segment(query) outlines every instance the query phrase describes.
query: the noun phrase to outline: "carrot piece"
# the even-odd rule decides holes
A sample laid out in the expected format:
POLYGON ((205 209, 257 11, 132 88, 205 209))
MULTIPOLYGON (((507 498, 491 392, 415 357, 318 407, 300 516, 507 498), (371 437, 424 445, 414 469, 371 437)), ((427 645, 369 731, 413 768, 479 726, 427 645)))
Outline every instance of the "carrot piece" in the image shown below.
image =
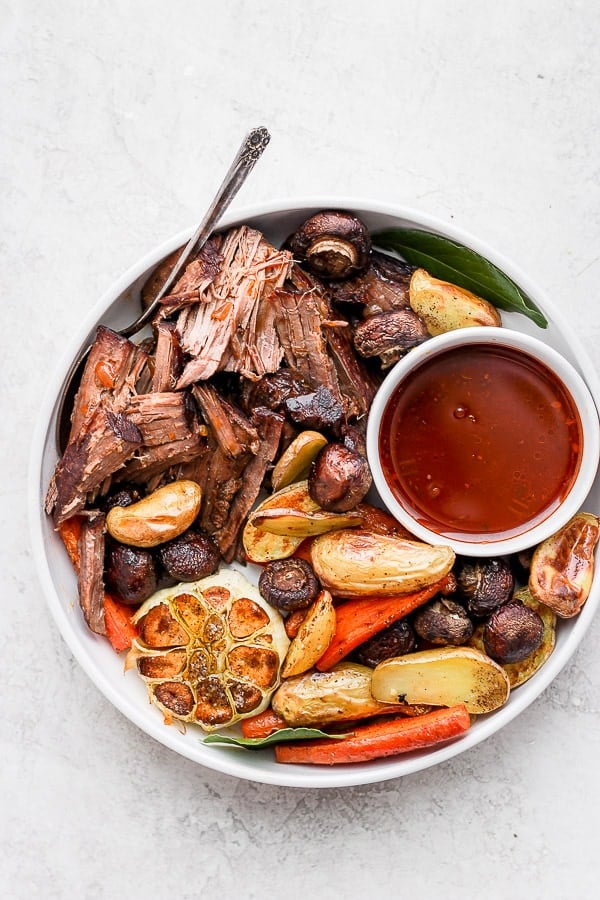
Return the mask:
POLYGON ((284 763, 329 765, 361 762, 434 746, 458 736, 470 728, 470 717, 464 704, 453 707, 438 709, 415 718, 399 717, 389 720, 357 726, 350 737, 335 739, 323 738, 275 745, 275 757, 277 762, 284 763))
POLYGON ((435 583, 418 591, 393 597, 363 598, 344 602, 336 607, 336 630, 331 643, 323 655, 316 664, 316 668, 321 671, 327 670, 348 655, 355 648, 378 632, 407 615, 437 594, 447 589, 451 575, 446 575, 435 583))
POLYGON ((79 570, 79 561, 80 557, 79 550, 79 541, 82 529, 83 517, 75 515, 62 522, 58 527, 58 533, 62 540, 70 560, 76 572, 79 570))
POLYGON ((242 720, 241 725, 241 730, 244 737, 249 738, 261 738, 266 737, 275 732, 284 728, 288 727, 284 719, 276 713, 269 706, 266 710, 253 716, 248 717, 242 720))
POLYGON ((312 544, 315 539, 314 537, 306 537, 302 542, 297 548, 292 555, 294 558, 298 558, 302 559, 311 564, 311 558, 310 549, 312 544))
POLYGON ((133 639, 138 636, 138 630, 131 620, 133 611, 131 607, 117 600, 105 591, 104 598, 104 610, 106 635, 116 653, 131 648, 133 639))

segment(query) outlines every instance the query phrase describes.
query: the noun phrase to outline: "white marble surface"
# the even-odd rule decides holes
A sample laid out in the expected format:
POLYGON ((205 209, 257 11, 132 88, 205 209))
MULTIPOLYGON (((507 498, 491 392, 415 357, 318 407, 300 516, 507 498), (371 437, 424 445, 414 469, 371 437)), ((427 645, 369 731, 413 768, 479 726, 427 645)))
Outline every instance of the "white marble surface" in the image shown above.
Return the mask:
POLYGON ((247 128, 267 124, 274 140, 236 204, 260 203, 282 195, 349 194, 415 206, 478 234, 529 272, 563 311, 593 358, 600 338, 599 273, 600 18, 596 0, 505 0, 500 4, 463 0, 280 3, 275 0, 221 3, 96 0, 0 0, 2 110, 0 184, 2 271, 2 501, 0 517, 3 591, 0 847, 0 896, 8 898, 216 898, 273 896, 459 898, 590 898, 598 895, 600 811, 600 623, 596 620, 571 661, 548 690, 503 732, 443 766, 380 785, 321 791, 295 790, 241 782, 189 763, 148 738, 113 709, 76 664, 48 614, 29 551, 25 495, 29 444, 41 393, 63 347, 86 311, 118 274, 159 241, 194 222, 247 128))

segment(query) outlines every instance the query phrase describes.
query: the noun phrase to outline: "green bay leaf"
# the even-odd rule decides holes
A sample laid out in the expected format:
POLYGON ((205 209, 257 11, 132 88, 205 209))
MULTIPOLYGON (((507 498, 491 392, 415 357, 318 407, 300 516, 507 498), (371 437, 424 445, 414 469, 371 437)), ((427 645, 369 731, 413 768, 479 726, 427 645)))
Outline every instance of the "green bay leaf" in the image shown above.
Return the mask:
POLYGON ((500 309, 517 312, 527 316, 541 328, 547 327, 548 321, 535 303, 501 270, 478 253, 459 243, 436 234, 416 229, 392 228, 373 234, 373 244, 378 248, 395 252, 407 262, 425 269, 434 277, 456 284, 487 300, 500 309))
POLYGON ((328 734, 316 728, 300 727, 294 728, 290 727, 278 730, 263 738, 255 738, 233 737, 228 735, 213 733, 205 737, 202 742, 208 744, 226 744, 251 750, 264 748, 279 743, 317 738, 340 739, 350 736, 351 733, 343 734, 328 734))

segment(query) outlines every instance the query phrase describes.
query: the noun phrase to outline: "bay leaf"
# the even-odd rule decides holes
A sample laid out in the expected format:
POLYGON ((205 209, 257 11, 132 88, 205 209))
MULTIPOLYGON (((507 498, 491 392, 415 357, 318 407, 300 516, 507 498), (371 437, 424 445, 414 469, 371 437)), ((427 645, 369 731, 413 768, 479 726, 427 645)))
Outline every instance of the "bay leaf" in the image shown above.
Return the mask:
POLYGON ((372 236, 374 247, 395 252, 408 263, 426 269, 433 277, 450 282, 471 291, 501 309, 521 313, 529 318, 542 328, 548 327, 547 319, 534 302, 503 272, 483 256, 462 244, 431 232, 414 229, 393 228, 380 231, 372 236))

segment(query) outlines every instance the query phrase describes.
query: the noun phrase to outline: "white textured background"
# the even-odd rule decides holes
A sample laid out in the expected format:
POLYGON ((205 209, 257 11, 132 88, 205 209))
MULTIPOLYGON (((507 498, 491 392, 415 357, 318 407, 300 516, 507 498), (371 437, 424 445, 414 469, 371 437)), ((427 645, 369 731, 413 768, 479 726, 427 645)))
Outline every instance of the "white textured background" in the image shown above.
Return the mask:
POLYGON ((236 202, 241 206, 287 195, 350 194, 414 206, 475 233, 527 270, 568 317, 593 359, 599 339, 600 155, 600 16, 596 0, 447 0, 308 2, 170 0, 0 0, 1 98, 0 198, 1 301, 2 559, 0 782, 0 896, 8 898, 256 898, 264 896, 351 898, 589 898, 598 896, 600 808, 600 623, 596 621, 570 663, 541 698, 499 735, 437 769, 379 785, 314 792, 243 783, 194 765, 148 739, 109 705, 74 661, 47 611, 29 552, 25 495, 27 456, 40 395, 62 349, 87 310, 120 273, 154 245, 197 220, 246 129, 264 123, 274 135, 269 149, 236 202))

